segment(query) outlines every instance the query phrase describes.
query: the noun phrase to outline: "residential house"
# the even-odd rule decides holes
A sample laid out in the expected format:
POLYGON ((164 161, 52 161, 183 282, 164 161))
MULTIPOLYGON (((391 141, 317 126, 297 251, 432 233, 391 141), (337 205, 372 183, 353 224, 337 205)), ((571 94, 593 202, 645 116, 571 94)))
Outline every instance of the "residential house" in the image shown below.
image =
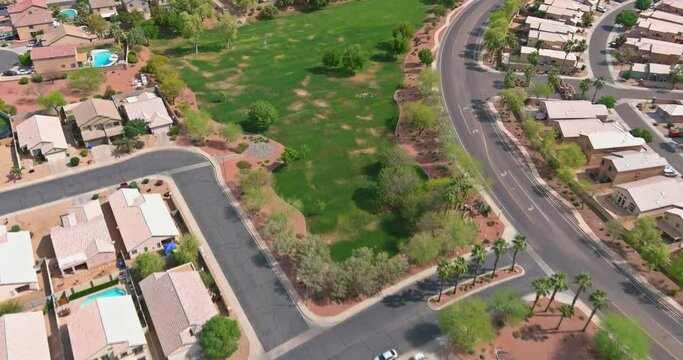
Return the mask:
POLYGON ((630 33, 630 36, 660 40, 673 43, 679 42, 683 42, 683 24, 679 24, 652 18, 640 18, 637 24, 630 33))
POLYGON ((110 195, 109 202, 126 250, 131 259, 141 253, 152 251, 161 251, 164 244, 170 242, 180 234, 169 211, 160 194, 141 194, 137 189, 129 188, 122 188, 110 195))
POLYGON ((541 41, 543 45, 543 48, 550 49, 558 50, 562 50, 564 43, 570 40, 574 40, 574 34, 565 34, 554 32, 550 32, 534 30, 530 30, 528 35, 527 46, 535 48, 537 43, 541 41))
POLYGON ((658 215, 669 209, 683 205, 683 178, 659 176, 655 176, 637 181, 615 185, 612 197, 616 205, 622 208, 630 214, 637 216, 658 215))
POLYGON ((59 156, 63 157, 67 156, 68 145, 59 118, 54 116, 34 115, 16 124, 17 141, 20 148, 29 153, 35 157, 54 157, 59 156))
POLYGON ((23 312, 4 315, 0 316, 0 350, 0 359, 7 360, 50 360, 50 353, 45 320, 42 312, 23 312))
POLYGON ((678 44, 654 39, 644 38, 627 38, 626 42, 622 45, 622 49, 631 51, 633 55, 633 61, 638 62, 658 63, 659 64, 673 65, 677 63, 681 60, 683 52, 683 44, 678 44))
POLYGON ((627 150, 613 153, 602 158, 597 177, 598 181, 603 182, 609 182, 615 185, 639 180, 663 174, 665 166, 668 164, 666 160, 654 151, 639 151, 627 150))
POLYGON ((46 33, 37 37, 40 40, 43 47, 58 45, 77 45, 90 43, 97 38, 97 36, 86 31, 79 27, 67 24, 62 24, 52 28, 45 32, 46 33))
POLYGON ((98 266, 114 262, 116 258, 116 252, 100 204, 98 200, 90 200, 84 204, 70 208, 66 215, 61 216, 61 226, 53 227, 50 231, 50 237, 57 261, 58 267, 63 274, 73 273, 78 269, 92 269, 98 266))
POLYGON ((556 120, 579 119, 594 119, 596 118, 605 121, 609 113, 607 107, 601 104, 593 104, 589 101, 583 100, 549 100, 540 103, 539 111, 546 114, 546 120, 551 121, 556 120))
POLYGON ((656 113, 663 118, 666 122, 677 123, 683 122, 683 105, 679 104, 664 104, 662 105, 658 105, 656 113))
POLYGON ((48 8, 45 0, 23 0, 7 8, 13 28, 20 40, 28 40, 35 37, 40 34, 49 29, 53 21, 51 13, 48 8))
POLYGON ((576 11, 587 12, 591 10, 591 5, 584 4, 578 1, 570 0, 545 0, 543 4, 559 7, 576 11))
POLYGON ((556 6, 544 4, 541 4, 538 8, 539 11, 546 13, 546 17, 549 19, 563 22, 572 25, 576 25, 581 23, 581 17, 584 13, 581 11, 568 9, 563 7, 556 6))
POLYGON ((117 7, 120 3, 119 0, 89 0, 89 4, 92 12, 98 14, 104 18, 108 18, 119 13, 117 11, 117 7))
POLYGON ((577 119, 555 120, 550 121, 549 125, 555 129, 560 139, 564 141, 568 141, 577 142, 581 134, 587 134, 599 132, 621 130, 615 123, 605 123, 596 118, 591 119, 577 119))
POLYGON ((660 216, 657 217, 657 224, 660 230, 675 242, 668 244, 669 251, 676 251, 683 248, 683 208, 679 207, 675 207, 666 211, 660 216))
POLYGON ((93 145, 99 145, 111 142, 111 140, 123 134, 123 130, 122 119, 113 101, 95 98, 91 98, 70 109, 72 110, 63 113, 67 120, 74 119, 75 132, 79 135, 81 143, 93 145))
POLYGON ((74 360, 127 359, 137 359, 150 358, 147 353, 147 342, 134 304, 131 295, 123 296, 101 297, 81 306, 77 311, 73 311, 66 319, 66 324, 70 346, 74 360))
POLYGON ((663 0, 658 3, 657 8, 659 10, 670 13, 679 15, 683 15, 683 0, 663 0))
POLYGON ((677 24, 682 25, 683 23, 683 16, 662 11, 658 10, 648 10, 640 13, 640 18, 651 19, 655 19, 677 24))
MULTIPOLYGON (((137 95, 121 96, 117 97, 118 101, 113 99, 116 103, 120 103, 121 112, 125 115, 127 121, 138 119, 144 120, 148 125, 152 133, 159 135, 165 135, 169 130, 173 122, 161 97, 157 96, 154 91, 143 91, 137 95)), ((130 93, 120 94, 125 95, 130 93)))
POLYGON ((31 236, 29 231, 8 232, 5 225, 0 225, 0 303, 23 294, 39 290, 39 285, 36 273, 31 236))
POLYGON ((565 24, 565 23, 553 20, 528 16, 525 21, 525 29, 530 31, 531 30, 535 30, 547 32, 557 33, 567 35, 575 34, 577 32, 577 28, 573 26, 565 24))
POLYGON ((633 63, 631 67, 631 75, 633 79, 648 81, 665 82, 669 82, 669 76, 671 69, 671 65, 652 63, 633 63))
POLYGON ((126 11, 130 13, 130 12, 137 11, 142 13, 145 19, 150 19, 151 17, 149 2, 148 0, 121 0, 121 2, 126 11))
POLYGON ((531 53, 538 51, 539 57, 539 66, 546 67, 556 67, 564 71, 569 71, 574 69, 577 64, 577 56, 573 53, 566 54, 564 51, 548 49, 542 49, 538 50, 535 48, 527 46, 522 46, 520 52, 520 60, 524 62, 528 62, 528 58, 531 53))
POLYGON ((165 272, 158 272, 151 275, 142 280, 139 285, 147 308, 164 356, 170 360, 178 360, 200 358, 201 349, 197 341, 197 335, 208 320, 219 314, 214 305, 197 271, 190 267, 182 266, 165 272))
POLYGON ((31 54, 31 59, 33 62, 34 68, 37 73, 44 73, 68 71, 78 69, 80 64, 87 61, 87 54, 79 54, 76 49, 75 45, 52 45, 54 46, 32 48, 31 54))
POLYGON ((589 165, 599 163, 603 155, 621 151, 630 150, 641 151, 645 145, 645 140, 639 137, 635 137, 628 132, 616 130, 614 131, 609 131, 586 134, 581 134, 577 142, 581 147, 588 160, 589 165))

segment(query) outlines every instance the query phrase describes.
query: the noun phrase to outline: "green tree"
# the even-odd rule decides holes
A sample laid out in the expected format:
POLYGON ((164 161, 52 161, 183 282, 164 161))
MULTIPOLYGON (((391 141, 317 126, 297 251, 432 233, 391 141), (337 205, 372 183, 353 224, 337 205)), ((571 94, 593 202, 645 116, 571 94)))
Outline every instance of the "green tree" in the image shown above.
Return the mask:
POLYGON ((473 261, 475 265, 475 272, 473 281, 472 286, 476 284, 479 272, 486 259, 487 252, 485 248, 480 244, 475 244, 472 249, 471 256, 472 263, 473 261))
POLYGON ((237 41, 238 31, 238 25, 236 17, 228 13, 224 13, 219 19, 219 22, 217 28, 223 40, 226 44, 226 48, 230 49, 232 42, 237 41))
POLYGON ((421 181, 414 167, 402 166, 394 166, 381 169, 378 176, 376 190, 378 199, 381 203, 393 208, 400 208, 404 203, 406 197, 414 192, 421 183, 421 181))
POLYGON ((573 52, 578 53, 577 60, 580 60, 581 54, 587 50, 588 49, 588 45, 586 40, 585 39, 581 39, 575 43, 573 48, 573 52))
POLYGON ((424 69, 418 76, 417 83, 417 87, 418 91, 422 97, 428 100, 438 94, 438 90, 440 79, 439 74, 435 70, 429 69, 424 69))
POLYGON ((581 272, 574 276, 574 284, 577 285, 577 290, 571 304, 572 309, 573 308, 581 292, 585 292, 588 288, 592 287, 592 279, 591 275, 585 272, 581 272))
POLYGON ((219 129, 220 134, 227 143, 235 141, 239 139, 242 134, 242 128, 239 124, 235 123, 228 123, 223 126, 219 129))
POLYGON ((11 170, 10 168, 10 173, 14 178, 18 180, 22 178, 23 170, 24 172, 25 168, 21 166, 12 166, 11 170))
POLYGON ((273 105, 266 101, 262 100, 258 100, 251 104, 247 115, 247 122, 255 131, 265 131, 278 120, 279 114, 273 105))
POLYGON ((551 275, 550 279, 552 286, 552 293, 547 306, 544 311, 548 311, 551 305, 554 300, 557 293, 560 292, 566 291, 569 287, 567 280, 566 274, 562 273, 555 273, 551 275))
POLYGON ((94 33, 101 37, 108 31, 109 24, 100 14, 96 13, 92 13, 87 16, 85 20, 86 24, 85 25, 94 33))
POLYGON ((472 297, 453 304, 442 310, 439 316, 439 326, 442 332, 454 343, 466 349, 471 350, 477 346, 488 342, 494 339, 496 335, 491 322, 491 318, 486 305, 480 298, 472 297))
POLYGON ((404 118, 406 123, 406 127, 412 130, 416 130, 418 132, 417 136, 421 136, 425 130, 430 131, 436 128, 438 120, 438 114, 434 108, 421 102, 412 102, 404 105, 404 118))
POLYGON ((389 53, 395 57, 407 53, 410 49, 410 39, 406 37, 400 33, 398 33, 389 40, 387 45, 389 53))
POLYGON ((556 327, 556 330, 559 330, 561 324, 565 318, 570 318, 574 316, 574 309, 572 306, 564 304, 565 305, 560 306, 559 310, 560 314, 560 319, 556 327))
POLYGON ((126 137, 133 139, 141 135, 146 134, 149 130, 148 124, 145 120, 139 119, 133 119, 128 121, 124 127, 124 133, 126 137))
POLYGON ((203 325, 202 329, 198 335, 198 340, 202 350, 203 355, 210 359, 224 359, 228 357, 236 351, 238 347, 238 343, 241 336, 239 326, 235 320, 221 316, 215 316, 208 321, 203 325))
POLYGON ((116 148, 116 152, 119 154, 126 154, 130 153, 136 149, 137 143, 136 139, 125 137, 126 136, 114 139, 112 143, 116 148))
POLYGON ((21 66, 30 66, 32 62, 30 52, 27 51, 27 52, 18 55, 18 60, 21 66))
POLYGON ((513 326, 520 324, 525 319, 529 313, 529 308, 526 303, 522 298, 518 290, 513 289, 496 290, 488 301, 489 308, 494 315, 494 317, 506 325, 513 326))
POLYGON ((517 78, 515 72, 512 70, 507 70, 504 79, 504 86, 507 90, 508 89, 516 87, 516 82, 517 78))
POLYGON ((592 319, 598 310, 604 310, 608 307, 610 300, 606 292, 602 290, 598 289, 589 296, 589 300, 593 306, 593 308, 582 330, 584 333, 592 319))
POLYGON ((294 0, 276 0, 274 4, 276 6, 280 8, 286 8, 294 5, 294 0))
MULTIPOLYGON (((529 64, 535 68, 538 64, 540 59, 539 51, 538 50, 529 54, 528 59, 529 64)), ((540 41, 538 42, 542 44, 542 42, 540 41)))
POLYGON ((297 150, 289 147, 285 148, 281 156, 281 159, 285 165, 291 164, 293 162, 299 159, 300 158, 299 154, 297 150))
POLYGON ((531 84, 531 80, 533 79, 536 74, 536 67, 533 65, 529 65, 525 68, 524 73, 526 82, 524 83, 526 84, 525 88, 529 88, 531 84))
POLYGON ((636 0, 635 3, 635 8, 642 11, 649 9, 652 5, 652 0, 636 0))
POLYGON ((669 81, 672 85, 672 89, 675 89, 677 84, 683 82, 683 65, 678 65, 672 67, 669 74, 669 81))
POLYGON ((614 108, 614 105, 615 107, 617 101, 614 97, 610 95, 605 95, 607 96, 601 96, 596 103, 604 105, 608 108, 614 108))
POLYGON ((139 279, 143 279, 152 274, 156 272, 160 272, 164 270, 164 261, 159 254, 152 252, 148 252, 139 255, 132 261, 131 269, 134 275, 139 279))
POLYGON ((545 82, 537 82, 532 84, 531 92, 533 93, 536 98, 542 98, 542 97, 546 98, 546 101, 553 93, 553 91, 549 85, 545 82))
POLYGON ((184 117, 184 124, 187 131, 191 138, 195 141, 201 142, 213 132, 210 116, 207 112, 193 109, 188 109, 183 113, 184 117))
POLYGON ((505 89, 500 91, 499 95, 502 101, 510 111, 516 114, 520 114, 525 102, 527 95, 525 90, 521 88, 515 88, 511 89, 505 89))
MULTIPOLYGON (((213 17, 214 11, 214 6, 211 0, 170 0, 170 7, 175 13, 180 14, 183 12, 199 15, 201 20, 213 17)), ((242 5, 245 0, 237 0, 233 2, 238 5, 242 5)), ((255 4, 255 0, 251 1, 255 4)))
POLYGON ((558 148, 556 151, 557 168, 563 168, 578 169, 582 167, 586 164, 587 160, 579 145, 575 143, 568 143, 558 148))
POLYGON ((583 13, 581 18, 582 26, 587 27, 591 26, 593 24, 595 16, 594 17, 594 12, 591 10, 588 11, 583 13))
POLYGON ((599 90, 603 88, 605 84, 605 80, 603 77, 599 77, 595 79, 594 79, 592 84, 595 89, 594 96, 593 94, 592 102, 595 102, 595 99, 599 90))
POLYGON ((491 277, 494 278, 496 274, 497 267, 500 257, 505 254, 509 251, 509 246, 504 238, 497 238, 493 244, 492 249, 495 255, 495 259, 491 277))
POLYGON ((440 302, 442 296, 444 284, 451 278, 453 277, 453 268, 452 263, 445 259, 441 259, 437 265, 437 273, 440 283, 439 290, 439 294, 437 302, 440 302))
POLYGON ((326 6, 329 4, 329 0, 307 0, 307 2, 310 7, 317 8, 321 8, 326 6))
POLYGON ((526 251, 528 247, 528 243, 527 238, 525 235, 519 234, 517 234, 513 237, 512 244, 514 250, 513 254, 512 265, 510 271, 514 271, 515 266, 516 264, 516 259, 519 251, 526 251))
POLYGON ((361 70, 365 68, 368 62, 368 54, 357 44, 355 44, 345 49, 342 55, 342 63, 343 67, 349 71, 354 72, 361 70))
POLYGON ((171 76, 166 76, 161 83, 159 87, 162 94, 174 104, 176 99, 180 96, 187 87, 187 84, 182 80, 177 72, 173 72, 171 76))
POLYGON ((412 236, 406 245, 404 249, 411 263, 422 265, 430 262, 438 256, 440 252, 439 245, 439 241, 431 234, 427 232, 421 232, 412 236))
POLYGON ((130 30, 126 36, 126 38, 131 46, 136 45, 145 45, 145 46, 149 44, 149 39, 142 26, 136 26, 130 30))
POLYGON ((452 261, 452 271, 455 278, 454 288, 452 294, 455 295, 460 282, 461 275, 468 273, 469 268, 467 262, 463 256, 459 256, 452 261))
POLYGON ((53 90, 42 95, 37 98, 36 102, 43 107, 47 107, 52 108, 55 112, 59 112, 59 108, 67 104, 66 100, 62 92, 57 90, 53 90))
POLYGON ((633 319, 625 316, 621 316, 614 314, 609 314, 603 319, 601 328, 595 336, 593 347, 595 351, 601 358, 609 360, 634 359, 643 360, 649 358, 650 348, 650 341, 648 336, 633 319))
POLYGON ((631 135, 635 137, 643 138, 647 143, 652 142, 653 139, 652 134, 649 130, 639 128, 635 128, 631 130, 630 131, 631 135))
POLYGON ((616 24, 621 25, 626 29, 630 29, 637 24, 639 15, 636 11, 630 10, 624 10, 619 13, 616 17, 615 22, 616 24))
POLYGON ((181 235, 179 239, 179 246, 173 254, 175 261, 179 264, 192 263, 196 265, 199 258, 200 245, 199 241, 195 235, 191 233, 186 233, 181 235))
POLYGON ((334 69, 340 66, 342 55, 339 49, 335 48, 327 48, 323 53, 322 62, 325 67, 329 69, 334 69))
POLYGON ((618 220, 612 219, 605 223, 605 231, 612 237, 613 241, 616 241, 622 238, 626 233, 626 232, 622 224, 618 220))
POLYGON ((407 22, 400 22, 392 32, 392 36, 402 36, 408 39, 410 39, 414 36, 415 32, 415 28, 414 27, 411 23, 407 22))
POLYGON ((124 37, 125 39, 125 33, 117 23, 114 23, 110 25, 109 30, 109 35, 116 40, 117 43, 120 47, 121 41, 124 37))
POLYGON ((67 79, 67 84, 71 89, 87 92, 91 92, 99 89, 102 84, 106 79, 104 73, 98 69, 93 67, 85 67, 80 69, 70 72, 67 79))
POLYGON ((552 283, 550 278, 546 277, 536 278, 536 279, 532 281, 532 286, 535 292, 535 299, 531 308, 531 315, 533 315, 535 309, 537 304, 541 297, 546 297, 551 294, 552 288, 552 283))
POLYGON ((558 89, 561 81, 559 72, 556 67, 552 67, 548 72, 547 77, 547 82, 551 89, 554 91, 558 89))
POLYGON ((421 63, 427 68, 429 68, 432 64, 434 62, 434 58, 433 54, 431 50, 425 48, 418 51, 418 57, 421 63))
POLYGON ((579 86, 581 91, 581 97, 584 98, 585 98, 586 94, 590 89, 593 83, 594 82, 590 79, 586 78, 581 81, 579 86))
POLYGON ((576 40, 571 39, 567 39, 563 44, 562 48, 565 54, 565 58, 563 59, 567 60, 566 59, 570 53, 574 52, 574 48, 576 44, 576 40))
POLYGON ((671 276, 676 280, 679 285, 683 287, 683 251, 679 251, 673 257, 670 265, 668 271, 671 276))
POLYGON ((199 53, 198 52, 198 46, 201 36, 203 32, 202 20, 200 16, 193 12, 192 14, 185 12, 180 13, 182 24, 181 34, 184 38, 190 41, 190 43, 194 46, 195 54, 199 53))
POLYGON ((279 11, 276 7, 271 5, 266 5, 268 6, 263 7, 258 17, 261 20, 271 20, 278 16, 279 15, 279 11))

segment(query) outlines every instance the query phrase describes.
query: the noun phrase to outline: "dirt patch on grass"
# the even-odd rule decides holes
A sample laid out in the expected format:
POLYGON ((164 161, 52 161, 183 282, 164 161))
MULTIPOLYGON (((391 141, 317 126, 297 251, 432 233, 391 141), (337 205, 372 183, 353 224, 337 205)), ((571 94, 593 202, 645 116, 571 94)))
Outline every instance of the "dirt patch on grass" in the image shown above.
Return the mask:
POLYGON ((311 77, 309 76, 311 75, 306 75, 306 77, 302 80, 301 85, 301 86, 306 87, 307 87, 310 82, 311 77))
POLYGON ((248 63, 239 63, 238 66, 240 68, 245 68, 251 65, 248 63))
POLYGON ((372 154, 376 153, 376 148, 374 147, 369 147, 371 148, 367 148, 355 150, 350 152, 349 154, 353 155, 364 154, 372 154))
POLYGON ((341 124, 341 126, 340 127, 345 130, 352 130, 352 127, 350 125, 346 124, 341 124))
POLYGON ((306 38, 309 40, 313 40, 315 39, 315 35, 310 35, 306 38))
POLYGON ((359 115, 355 116, 360 120, 369 121, 373 120, 373 115, 371 114, 363 116, 359 115))
POLYGON ((378 71, 380 67, 379 63, 375 62, 371 62, 367 70, 361 73, 357 73, 352 77, 348 78, 348 80, 354 83, 367 83, 370 87, 374 88, 378 88, 377 82, 375 78, 378 71))
POLYGON ((216 63, 220 60, 223 54, 222 52, 217 52, 219 53, 204 53, 196 54, 192 56, 192 59, 203 61, 216 63))
POLYGON ((340 42, 344 42, 345 40, 344 36, 339 36, 341 37, 338 37, 337 41, 340 42))
POLYGON ((274 57, 276 59, 281 59, 285 58, 285 55, 283 54, 279 54, 274 57))
POLYGON ((371 135, 376 137, 380 137, 382 132, 375 128, 367 128, 366 131, 371 135))
MULTIPOLYGON (((186 67, 195 72, 201 72, 199 68, 200 67, 198 67, 190 62, 186 59, 183 59, 182 64, 186 67)), ((203 72, 202 71, 202 76, 205 76, 203 72)))
POLYGON ((364 139, 360 138, 356 138, 355 141, 355 143, 359 145, 363 145, 367 143, 368 142, 364 139))
POLYGON ((234 75, 230 76, 221 81, 217 81, 206 83, 206 88, 212 90, 225 90, 229 89, 232 91, 239 91, 241 92, 244 88, 244 86, 238 84, 240 80, 242 75, 241 71, 239 71, 234 75))
POLYGON ((323 108, 328 108, 329 106, 329 105, 325 100, 319 99, 317 99, 313 101, 313 104, 318 107, 323 108))
POLYGON ((289 105, 287 109, 291 111, 299 111, 303 109, 305 105, 305 103, 301 101, 295 101, 289 105))
POLYGON ((247 60, 251 59, 251 57, 247 55, 242 55, 241 58, 243 60, 247 60))
POLYGON ((310 93, 307 91, 303 89, 294 89, 295 94, 300 97, 306 97, 310 96, 310 93))

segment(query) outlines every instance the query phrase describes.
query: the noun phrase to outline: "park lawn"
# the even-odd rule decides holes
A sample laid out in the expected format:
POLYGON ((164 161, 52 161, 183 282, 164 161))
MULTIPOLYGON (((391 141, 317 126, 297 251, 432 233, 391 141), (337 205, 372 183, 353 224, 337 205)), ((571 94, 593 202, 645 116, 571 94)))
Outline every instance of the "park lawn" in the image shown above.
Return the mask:
POLYGON ((398 253, 398 244, 408 236, 403 225, 390 214, 379 214, 374 209, 372 198, 378 155, 382 150, 395 145, 390 138, 399 115, 392 95, 402 80, 400 63, 386 57, 381 44, 389 39, 393 29, 400 21, 409 21, 418 29, 429 8, 420 0, 363 0, 330 6, 322 10, 306 13, 295 13, 270 21, 253 23, 242 27, 232 49, 228 50, 215 30, 207 30, 199 46, 200 53, 195 56, 191 45, 182 39, 158 40, 153 43, 154 52, 170 56, 172 65, 179 68, 184 80, 196 94, 201 107, 210 112, 215 120, 225 123, 242 121, 249 104, 257 100, 268 100, 278 109, 281 119, 265 134, 287 146, 297 149, 306 144, 311 150, 308 157, 275 172, 275 191, 282 197, 302 210, 311 233, 323 235, 331 244, 332 257, 336 260, 346 259, 355 248, 366 246, 393 254, 398 253), (358 43, 371 55, 372 60, 366 69, 353 77, 328 72, 322 66, 320 58, 325 48, 334 47, 343 48, 358 43))

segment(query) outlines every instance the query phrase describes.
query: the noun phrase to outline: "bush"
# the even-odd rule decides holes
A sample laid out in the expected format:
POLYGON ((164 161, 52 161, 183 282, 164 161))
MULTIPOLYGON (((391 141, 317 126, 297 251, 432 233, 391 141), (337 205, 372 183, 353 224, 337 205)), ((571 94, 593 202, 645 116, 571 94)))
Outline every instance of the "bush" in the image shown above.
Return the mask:
POLYGON ((496 334, 491 323, 491 319, 484 302, 478 298, 468 298, 449 306, 443 310, 439 316, 439 326, 441 330, 451 341, 467 350, 472 350, 477 346, 488 342, 494 339, 496 334))
POLYGON ((643 129, 639 128, 635 128, 630 131, 630 132, 634 137, 638 137, 642 138, 648 143, 652 141, 652 134, 650 131, 643 129))
POLYGON ((22 77, 21 79, 20 77, 19 84, 23 85, 28 84, 29 80, 29 78, 27 77, 22 77))
POLYGON ((522 322, 529 313, 529 308, 526 304, 517 290, 513 289, 497 290, 491 297, 488 302, 489 310, 497 317, 499 321, 506 325, 514 326, 522 322))
POLYGON ((80 156, 82 157, 86 157, 89 153, 90 152, 86 149, 82 149, 80 152, 80 156))
POLYGON ((76 157, 72 157, 70 160, 70 165, 73 167, 75 167, 79 165, 80 163, 80 158, 76 157))
POLYGON ((256 131, 266 131, 271 125, 277 121, 279 114, 273 105, 266 101, 260 100, 251 104, 248 112, 247 119, 248 124, 256 131))
POLYGON ((144 141, 136 140, 134 144, 135 149, 139 149, 143 148, 145 144, 144 141))
POLYGON ((227 358, 237 350, 239 339, 241 335, 237 322, 235 320, 220 316, 216 316, 205 323, 202 329, 198 336, 199 343, 201 347, 203 355, 210 359, 220 359, 227 358))
POLYGON ((128 57, 128 63, 130 64, 134 64, 138 63, 139 59, 138 59, 137 55, 133 54, 129 54, 128 57))
POLYGON ((602 96, 598 101, 599 104, 603 104, 604 105, 608 108, 614 108, 614 107, 616 104, 616 99, 612 96, 608 96, 610 95, 606 96, 602 96))
POLYGON ((91 200, 95 200, 99 199, 99 194, 94 194, 91 196, 91 200))
POLYGON ((140 280, 145 278, 153 273, 163 271, 164 267, 164 261, 158 253, 149 252, 138 255, 133 261, 131 267, 132 273, 140 280))
POLYGON ((15 225, 11 225, 13 226, 11 227, 10 232, 17 232, 21 231, 21 229, 20 225, 16 224, 15 225))
POLYGON ((144 178, 142 181, 142 184, 147 184, 151 181, 147 178, 144 178))
POLYGON ((602 322, 602 328, 598 332, 594 338, 594 344, 593 348, 600 358, 611 360, 624 359, 646 359, 650 351, 650 341, 648 336, 639 326, 636 322, 629 318, 613 314, 606 315, 602 322))
POLYGON ((444 17, 447 11, 446 7, 445 7, 442 5, 436 5, 438 6, 434 7, 433 12, 436 17, 444 17))
POLYGON ((237 163, 237 167, 240 169, 250 169, 252 168, 252 164, 250 162, 243 160, 242 160, 237 163))
POLYGON ((43 81, 43 76, 41 74, 37 74, 33 76, 31 80, 35 83, 42 83, 43 81))
POLYGON ((0 305, 0 316, 2 316, 6 314, 18 313, 22 311, 22 307, 20 303, 15 300, 10 300, 1 304, 0 305))
POLYGON ((259 15, 259 19, 264 20, 271 20, 278 16, 279 15, 279 11, 275 6, 269 5, 264 7, 259 15))
POLYGON ((632 72, 633 71, 629 70, 624 73, 623 78, 625 80, 630 80, 632 77, 632 72))
POLYGON ((274 3, 275 6, 279 8, 284 8, 295 5, 294 4, 294 0, 276 0, 274 3))

